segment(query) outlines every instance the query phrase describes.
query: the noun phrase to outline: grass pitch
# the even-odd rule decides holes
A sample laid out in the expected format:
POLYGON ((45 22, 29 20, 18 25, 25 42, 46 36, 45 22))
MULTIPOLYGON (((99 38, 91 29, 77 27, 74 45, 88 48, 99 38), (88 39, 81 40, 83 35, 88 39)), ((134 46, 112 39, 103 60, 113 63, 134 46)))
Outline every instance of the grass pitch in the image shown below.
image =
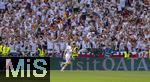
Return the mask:
POLYGON ((66 70, 63 72, 58 71, 60 70, 55 71, 57 70, 51 70, 50 73, 50 82, 150 82, 150 71, 76 71, 66 70))

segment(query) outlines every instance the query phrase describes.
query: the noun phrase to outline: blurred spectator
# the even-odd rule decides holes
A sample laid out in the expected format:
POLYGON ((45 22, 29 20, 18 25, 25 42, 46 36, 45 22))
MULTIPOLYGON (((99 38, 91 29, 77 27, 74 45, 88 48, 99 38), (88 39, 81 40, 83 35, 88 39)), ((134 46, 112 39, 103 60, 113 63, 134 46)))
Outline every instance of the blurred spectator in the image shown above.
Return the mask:
POLYGON ((0 32, 1 42, 9 44, 11 48, 10 53, 22 52, 23 55, 29 54, 30 51, 30 56, 33 56, 37 48, 38 43, 43 46, 48 55, 55 55, 52 53, 57 53, 57 56, 61 56, 61 54, 64 50, 66 45, 69 41, 74 42, 80 47, 81 51, 86 51, 87 48, 100 48, 104 49, 107 48, 111 48, 114 50, 123 51, 127 48, 128 52, 133 52, 141 50, 148 50, 150 47, 150 18, 150 9, 149 5, 150 5, 148 0, 77 0, 20 0, 5 0, 0 2, 0 32))

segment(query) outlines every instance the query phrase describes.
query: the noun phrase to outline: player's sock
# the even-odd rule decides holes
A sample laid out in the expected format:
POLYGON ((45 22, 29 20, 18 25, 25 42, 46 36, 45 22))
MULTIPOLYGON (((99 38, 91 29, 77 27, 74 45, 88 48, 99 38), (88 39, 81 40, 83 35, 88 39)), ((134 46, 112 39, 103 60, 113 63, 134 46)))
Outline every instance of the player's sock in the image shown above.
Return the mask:
POLYGON ((63 67, 63 66, 65 63, 66 62, 61 62, 60 66, 63 67))
POLYGON ((62 67, 61 71, 62 71, 66 68, 67 64, 66 64, 62 67))
POLYGON ((65 67, 64 65, 61 70, 62 72, 65 68, 65 67))

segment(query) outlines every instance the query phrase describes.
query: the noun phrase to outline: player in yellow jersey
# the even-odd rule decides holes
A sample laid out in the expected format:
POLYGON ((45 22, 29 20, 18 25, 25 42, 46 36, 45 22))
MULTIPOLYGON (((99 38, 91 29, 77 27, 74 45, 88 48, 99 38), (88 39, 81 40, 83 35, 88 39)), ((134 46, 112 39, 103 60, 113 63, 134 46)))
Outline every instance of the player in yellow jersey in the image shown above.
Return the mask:
POLYGON ((72 58, 75 59, 78 55, 78 46, 74 43, 72 43, 72 58))

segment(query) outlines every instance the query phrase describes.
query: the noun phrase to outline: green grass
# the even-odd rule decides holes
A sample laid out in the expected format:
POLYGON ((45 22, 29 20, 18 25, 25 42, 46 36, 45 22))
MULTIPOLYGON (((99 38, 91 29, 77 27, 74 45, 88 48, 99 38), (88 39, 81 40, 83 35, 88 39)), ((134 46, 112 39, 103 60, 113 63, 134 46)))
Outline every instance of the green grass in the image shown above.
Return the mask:
POLYGON ((50 73, 50 82, 150 82, 150 71, 74 71, 66 70, 63 72, 61 72, 57 70, 58 71, 54 70, 51 70, 50 73))

